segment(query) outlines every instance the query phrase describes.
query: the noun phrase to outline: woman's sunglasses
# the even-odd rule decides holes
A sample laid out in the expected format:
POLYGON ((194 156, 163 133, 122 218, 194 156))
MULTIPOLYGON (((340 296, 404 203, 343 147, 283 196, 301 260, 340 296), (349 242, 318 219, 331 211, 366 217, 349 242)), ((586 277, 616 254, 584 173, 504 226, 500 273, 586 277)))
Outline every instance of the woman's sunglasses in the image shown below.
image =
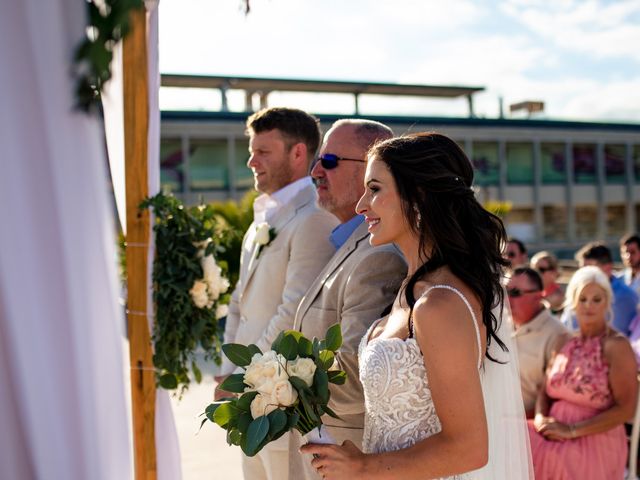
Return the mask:
POLYGON ((319 161, 324 169, 329 170, 333 169, 337 167, 339 161, 348 161, 363 162, 367 161, 363 159, 356 159, 340 157, 334 154, 325 154, 322 156, 318 157, 317 161, 319 161))

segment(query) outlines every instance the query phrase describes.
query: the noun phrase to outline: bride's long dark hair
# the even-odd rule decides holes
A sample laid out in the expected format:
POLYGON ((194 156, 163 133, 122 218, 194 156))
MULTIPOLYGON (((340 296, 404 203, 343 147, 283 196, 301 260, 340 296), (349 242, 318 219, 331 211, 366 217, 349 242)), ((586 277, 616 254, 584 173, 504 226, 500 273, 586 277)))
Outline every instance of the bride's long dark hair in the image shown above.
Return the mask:
POLYGON ((408 224, 418 236, 421 256, 424 261, 409 279, 404 290, 405 299, 412 311, 416 301, 413 293, 415 284, 428 273, 446 265, 459 278, 475 292, 482 304, 482 320, 486 328, 487 358, 494 360, 488 353, 488 347, 493 339, 505 350, 505 345, 497 336, 499 321, 491 310, 498 305, 502 306, 504 295, 501 282, 503 267, 507 265, 501 254, 507 238, 502 221, 496 216, 484 209, 476 199, 472 187, 474 175, 471 163, 460 147, 450 138, 434 132, 424 132, 386 140, 372 147, 368 156, 386 164, 395 180, 402 206, 402 212, 408 224))

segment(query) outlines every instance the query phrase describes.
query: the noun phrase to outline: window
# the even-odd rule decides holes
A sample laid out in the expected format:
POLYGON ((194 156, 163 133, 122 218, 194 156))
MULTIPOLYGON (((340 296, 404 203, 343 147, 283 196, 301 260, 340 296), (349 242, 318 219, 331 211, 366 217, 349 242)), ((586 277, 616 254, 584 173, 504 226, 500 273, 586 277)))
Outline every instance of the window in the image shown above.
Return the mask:
POLYGON ((576 230, 576 235, 577 239, 592 240, 596 238, 598 234, 597 229, 597 208, 594 206, 576 206, 575 210, 576 230))
POLYGON ((480 186, 495 185, 499 184, 499 171, 498 148, 497 142, 473 142, 473 157, 472 161, 475 171, 475 184, 480 186))
POLYGON ((543 184, 562 184, 566 183, 566 169, 565 144, 559 143, 541 143, 541 180, 543 184))
POLYGON ((573 144, 573 167, 575 183, 584 184, 596 184, 596 149, 594 144, 573 144))
POLYGON ((533 151, 531 143, 507 143, 506 147, 507 169, 507 181, 511 184, 524 184, 531 185, 533 182, 533 151))
POLYGON ((621 184, 625 183, 625 163, 626 149, 624 145, 605 145, 604 150, 605 174, 607 183, 621 184))
POLYGON ((619 205, 610 205, 606 207, 606 220, 607 236, 618 239, 626 233, 626 207, 623 203, 619 205))
POLYGON ((249 143, 247 139, 235 139, 235 166, 236 188, 240 190, 249 189, 253 188, 254 184, 253 173, 247 165, 247 162, 249 158, 249 143))
POLYGON ((191 191, 221 190, 229 187, 227 140, 213 140, 191 139, 189 163, 190 185, 191 191))
POLYGON ((162 139, 160 145, 160 180, 162 189, 172 192, 182 192, 184 188, 184 161, 182 153, 182 145, 180 139, 162 139))
POLYGON ((545 241, 555 241, 562 242, 567 241, 567 233, 568 215, 567 208, 563 205, 545 205, 542 210, 543 212, 543 236, 545 241))

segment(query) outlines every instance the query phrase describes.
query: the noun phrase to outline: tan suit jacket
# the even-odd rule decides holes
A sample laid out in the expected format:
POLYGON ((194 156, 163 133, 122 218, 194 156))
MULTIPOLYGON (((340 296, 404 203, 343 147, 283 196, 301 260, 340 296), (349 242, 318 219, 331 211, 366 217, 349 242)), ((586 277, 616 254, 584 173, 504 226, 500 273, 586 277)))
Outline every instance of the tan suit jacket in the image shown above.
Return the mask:
MULTIPOLYGON (((393 301, 402 280, 406 274, 406 263, 395 246, 372 247, 368 240, 367 224, 363 223, 353 233, 346 242, 336 253, 302 299, 295 316, 294 329, 301 331, 308 338, 324 338, 327 328, 340 322, 343 336, 343 344, 336 357, 340 368, 347 372, 347 382, 341 386, 331 385, 331 399, 329 405, 341 419, 337 420, 325 415, 322 420, 332 436, 339 444, 348 438, 361 448, 364 418, 364 398, 358 370, 358 348, 362 338, 369 327, 393 301)), ((291 480, 320 478, 310 464, 311 456, 298 453, 299 446, 306 443, 295 430, 289 437, 289 476, 291 480)))
MULTIPOLYGON (((256 225, 252 224, 244 237, 240 263, 240 276, 230 302, 224 338, 225 343, 255 344, 263 351, 268 350, 280 331, 292 328, 295 311, 302 297, 335 252, 335 248, 330 241, 330 233, 339 222, 334 216, 317 207, 315 188, 311 185, 302 190, 276 213, 270 224, 276 231, 276 238, 257 255, 258 247, 254 242, 256 225)), ((221 374, 231 373, 237 368, 225 358, 221 374)))

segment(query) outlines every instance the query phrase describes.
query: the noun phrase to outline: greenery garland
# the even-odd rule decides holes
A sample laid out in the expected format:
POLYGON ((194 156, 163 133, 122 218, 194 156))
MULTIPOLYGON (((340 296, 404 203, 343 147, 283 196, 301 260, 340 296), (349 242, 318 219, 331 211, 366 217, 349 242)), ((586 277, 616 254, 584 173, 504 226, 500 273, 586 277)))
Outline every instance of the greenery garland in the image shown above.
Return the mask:
POLYGON ((222 332, 217 319, 227 314, 222 311, 230 299, 229 288, 227 262, 219 260, 214 263, 214 258, 224 251, 233 233, 223 227, 212 205, 204 205, 188 208, 184 207, 180 201, 170 194, 159 193, 153 197, 145 199, 139 206, 144 209, 151 207, 155 215, 154 225, 156 252, 153 267, 153 296, 156 310, 152 339, 154 343, 153 363, 157 371, 158 384, 165 389, 180 389, 182 394, 188 387, 190 370, 198 384, 203 377, 195 361, 196 351, 200 348, 204 350, 205 360, 212 360, 220 365, 222 332), (208 265, 204 259, 213 254, 208 265))

